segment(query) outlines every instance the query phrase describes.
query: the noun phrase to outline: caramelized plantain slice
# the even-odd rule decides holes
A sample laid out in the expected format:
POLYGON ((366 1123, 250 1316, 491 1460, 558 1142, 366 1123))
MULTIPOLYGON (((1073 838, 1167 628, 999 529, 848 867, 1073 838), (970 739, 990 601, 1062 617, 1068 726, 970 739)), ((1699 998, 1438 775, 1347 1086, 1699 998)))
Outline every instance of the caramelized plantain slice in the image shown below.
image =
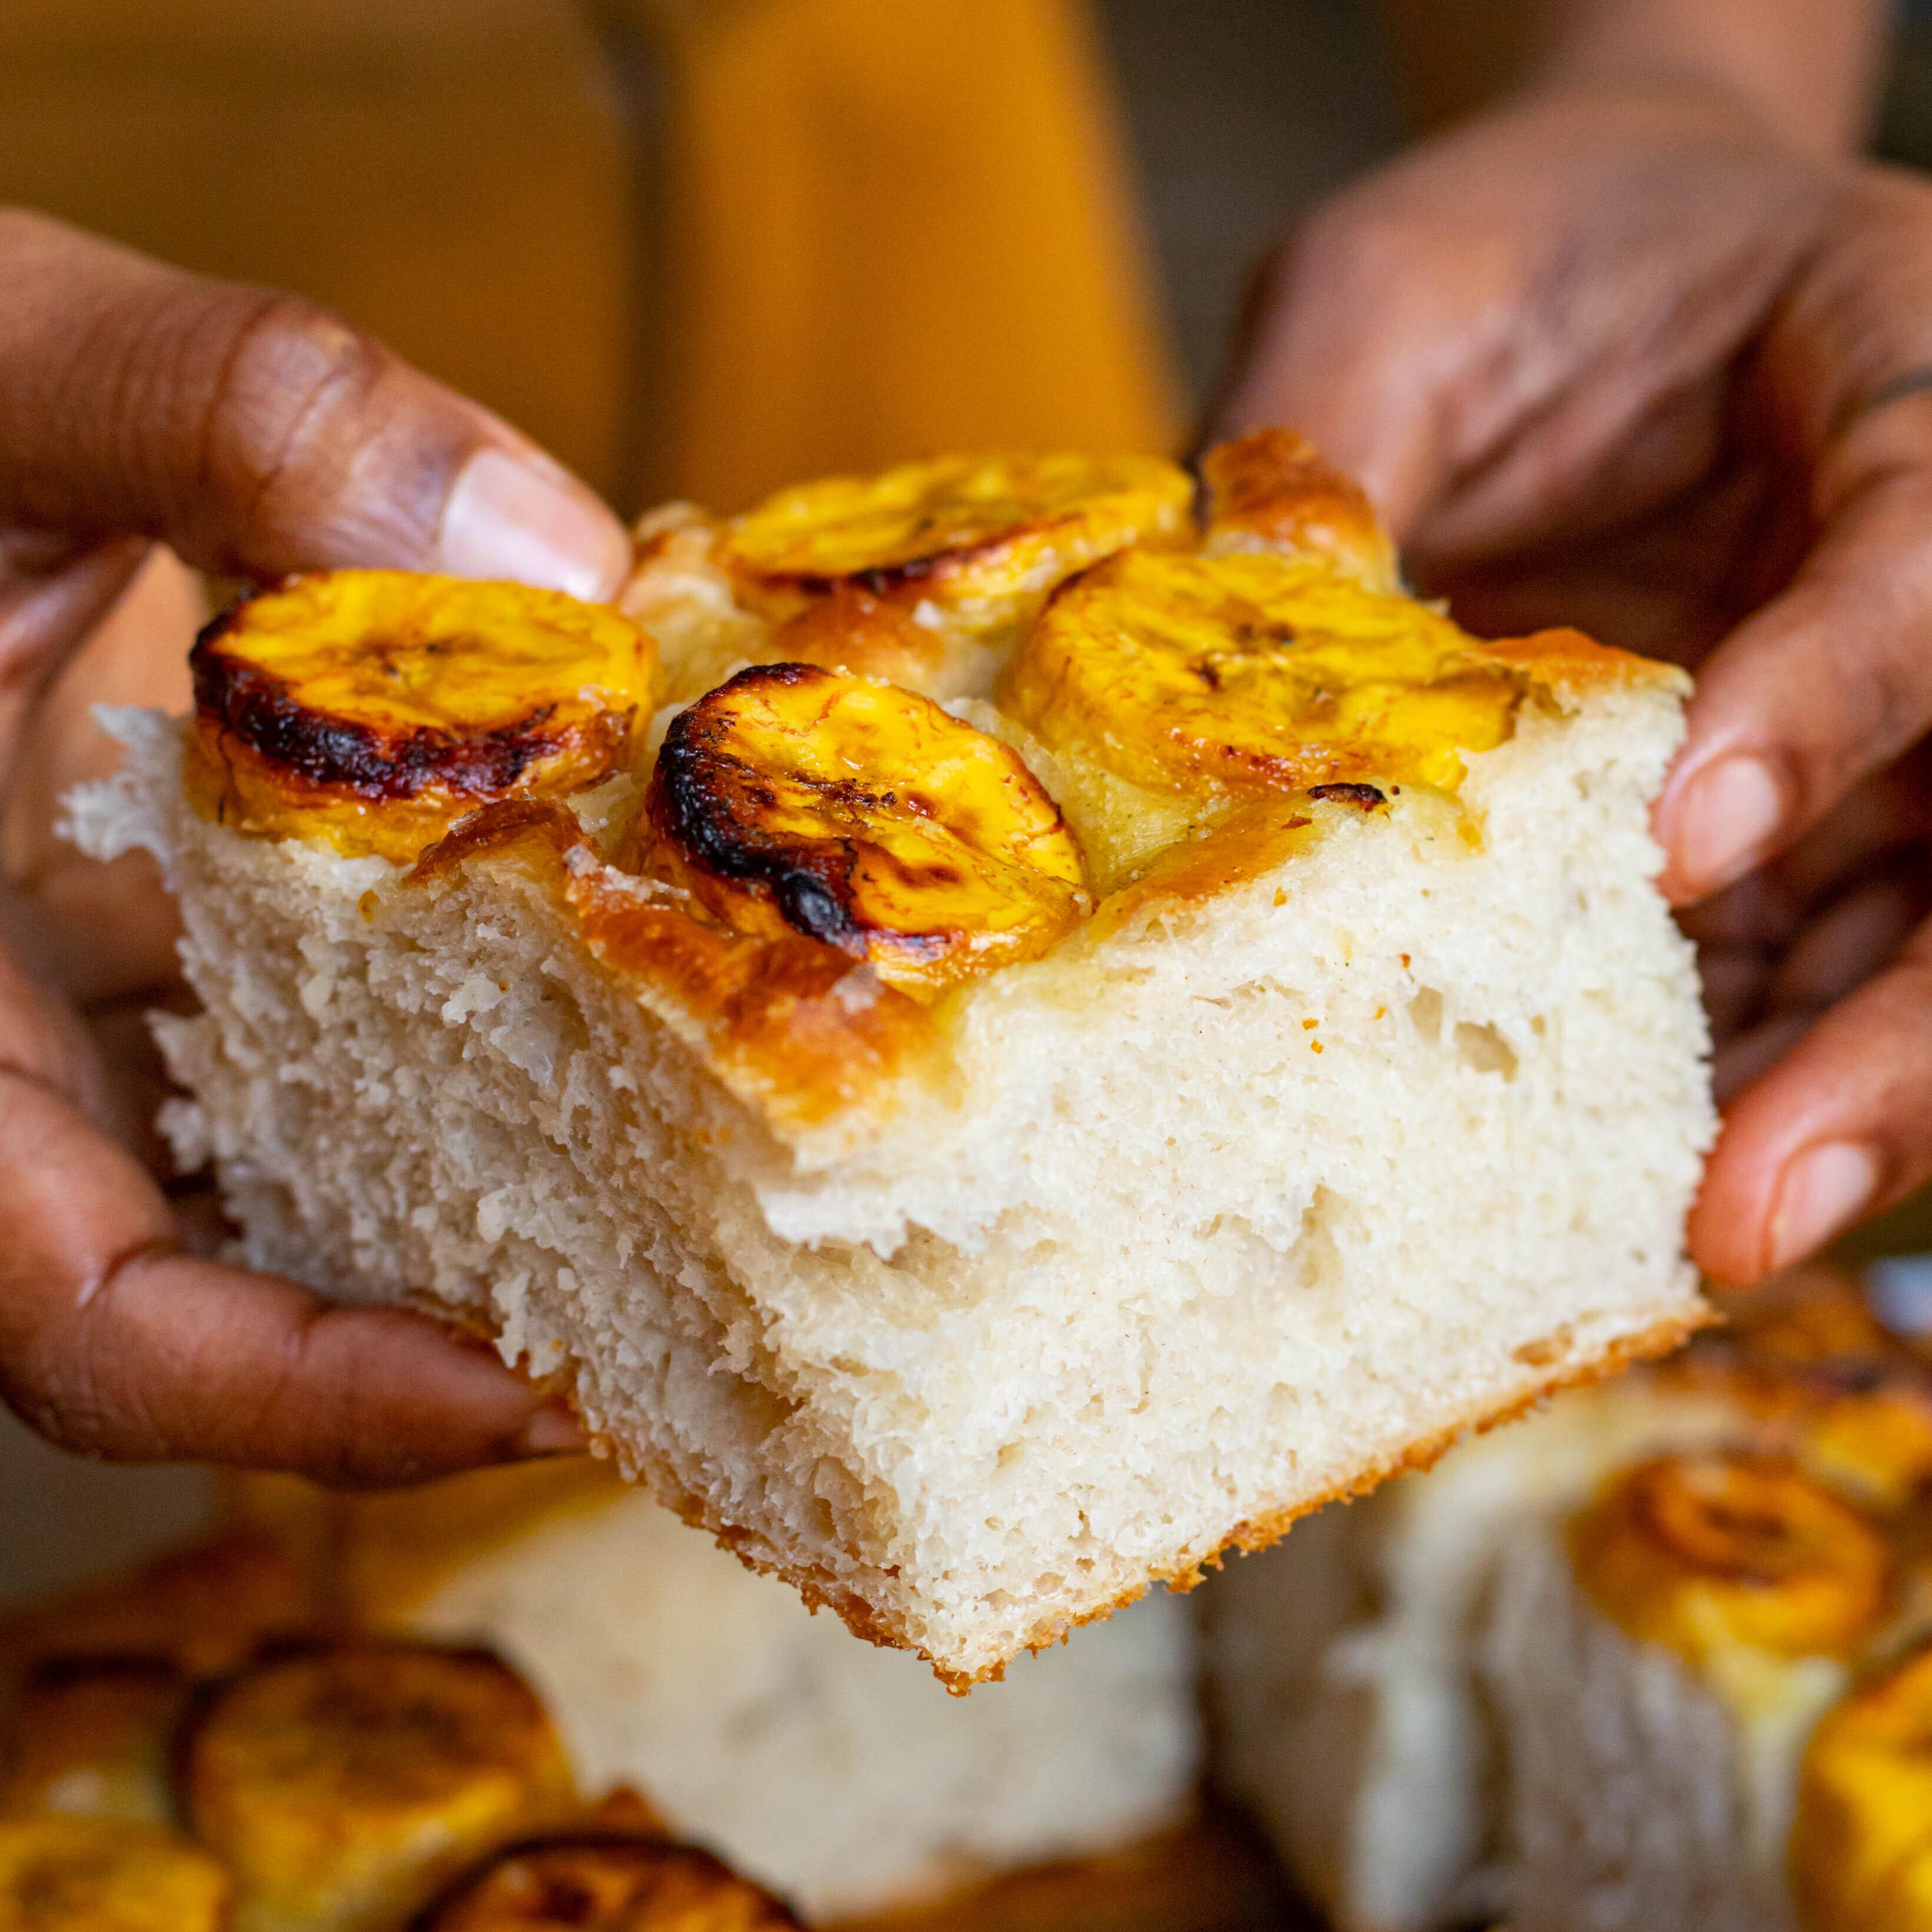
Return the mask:
POLYGON ((728 524, 718 556, 748 602, 773 616, 788 614, 804 598, 847 586, 873 595, 928 600, 970 623, 1005 624, 1034 607, 1053 584, 1125 545, 1185 531, 1194 490, 1185 472, 1160 458, 1073 454, 948 454, 900 465, 872 476, 835 476, 781 491, 728 524))
POLYGON ((507 1848, 417 1920, 412 1932, 543 1932, 545 1928, 583 1928, 583 1932, 782 1932, 800 1923, 782 1904, 707 1853, 688 1846, 606 1831, 559 1834, 507 1848))
POLYGON ((1014 752, 916 694, 884 682, 788 664, 743 671, 675 719, 657 761, 629 862, 685 886, 711 915, 734 932, 774 938, 800 932, 872 964, 881 979, 910 992, 932 994, 966 976, 1044 953, 1090 908, 1080 856, 1055 805, 1014 752))
POLYGON ((1258 550, 1322 556, 1371 591, 1393 594, 1401 590, 1394 547, 1358 483, 1327 464, 1306 440, 1291 430, 1275 428, 1212 448, 1201 460, 1208 502, 1203 550, 1210 555, 1258 550))
POLYGON ((1932 1648, 1922 1648, 1862 1684, 1826 1713, 1812 1732, 1802 1764, 1791 1838, 1791 1872, 1805 1924, 1816 1932, 1932 1932, 1932 1648))
POLYGON ((88 1817, 51 1815, 0 1822, 0 1932, 227 1932, 230 1882, 215 1859, 182 1838, 152 1826, 88 1817))
POLYGON ((370 1639, 272 1658, 232 1680, 212 1696, 189 1732, 183 1750, 184 1804, 194 1835, 228 1864, 238 1884, 237 1932, 272 1932, 285 1926, 328 1928, 398 1924, 455 1872, 510 1838, 567 1816, 574 1798, 563 1749, 536 1695, 506 1666, 487 1652, 370 1639))
POLYGON ((1665 1646, 1696 1666, 1725 1646, 1744 1646, 1780 1656, 1850 1656, 1876 1631, 1892 1606, 1892 1558, 1886 1539, 1869 1517, 1782 1457, 1740 1453, 1711 1452, 1654 1459, 1621 1474, 1571 1526, 1571 1552, 1576 1576, 1596 1606, 1634 1639, 1665 1646))
POLYGON ((1463 776, 1462 752, 1487 751, 1510 736, 1523 681, 1445 618, 1408 598, 1370 593, 1323 560, 1255 552, 1211 556, 1132 550, 1108 560, 1055 595, 1007 668, 1001 705, 1053 750, 1083 753, 1114 775, 1154 791, 1311 788, 1341 784, 1422 784, 1452 790, 1463 776))
POLYGON ((192 653, 197 712, 186 776, 196 808, 250 836, 322 838, 342 850, 407 860, 431 842, 461 812, 496 799, 561 796, 595 784, 628 762, 636 727, 650 708, 656 650, 646 634, 612 610, 526 586, 380 571, 343 571, 292 578, 277 589, 241 600, 203 631, 192 653))

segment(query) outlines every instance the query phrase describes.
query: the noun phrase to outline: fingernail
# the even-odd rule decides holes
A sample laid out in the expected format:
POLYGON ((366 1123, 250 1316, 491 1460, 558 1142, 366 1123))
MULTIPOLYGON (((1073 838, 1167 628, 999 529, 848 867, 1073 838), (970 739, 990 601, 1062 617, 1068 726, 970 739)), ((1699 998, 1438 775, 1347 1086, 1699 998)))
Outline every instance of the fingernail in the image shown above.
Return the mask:
POLYGON ((590 1445, 581 1423, 575 1415, 562 1405, 554 1405, 538 1411, 526 1426, 520 1443, 524 1453, 532 1456, 584 1452, 590 1445))
POLYGON ((484 449, 471 458, 460 473, 446 503, 440 536, 440 562, 445 572, 462 577, 513 580, 595 601, 614 593, 628 562, 628 541, 617 520, 589 492, 563 473, 496 449, 484 449))
POLYGON ((1859 1220, 1876 1193, 1880 1166, 1874 1150, 1865 1145, 1846 1142, 1827 1142, 1806 1148, 1787 1164, 1780 1182, 1770 1227, 1768 1267, 1774 1270, 1808 1256, 1859 1220))
POLYGON ((1687 885, 1700 894, 1717 890, 1749 870, 1783 820, 1785 808, 1783 788, 1770 765, 1756 756, 1732 754, 1693 776, 1679 804, 1674 855, 1678 872, 1687 885))

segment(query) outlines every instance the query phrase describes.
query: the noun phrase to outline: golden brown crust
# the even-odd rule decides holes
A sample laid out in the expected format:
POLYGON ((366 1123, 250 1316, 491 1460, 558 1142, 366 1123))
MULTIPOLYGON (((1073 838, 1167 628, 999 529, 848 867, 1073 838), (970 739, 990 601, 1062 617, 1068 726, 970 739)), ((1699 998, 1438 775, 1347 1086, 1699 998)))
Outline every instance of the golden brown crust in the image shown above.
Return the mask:
POLYGON ((489 806, 466 819, 417 863, 408 880, 422 886, 472 862, 520 863, 568 914, 591 956, 632 986, 658 1010, 699 1030, 713 1072, 739 1096, 757 1102, 774 1124, 796 1130, 812 1126, 848 1106, 878 1100, 896 1082, 910 1076, 940 1078, 939 1024, 928 1010, 832 946, 794 934, 767 938, 730 932, 704 919, 686 896, 612 874, 599 863, 577 821, 561 808, 535 801, 489 806))
MULTIPOLYGON (((1277 868, 1316 833, 1316 820, 1309 811, 1292 802, 1269 803, 1240 809, 1204 837, 1168 848, 1128 884, 1104 898, 1096 908, 1094 930, 1102 938, 1123 931, 1154 910, 1205 903, 1277 868)), ((1355 808, 1376 809, 1362 800, 1355 808)))
POLYGON ((941 632, 916 622, 904 603, 850 584, 839 586, 781 624, 772 635, 768 649, 773 662, 800 663, 889 680, 917 690, 939 670, 946 655, 946 640, 941 632))
POLYGON ((611 1829, 586 1828, 551 1834, 508 1845, 412 1920, 410 1932, 544 1932, 545 1928, 580 1928, 580 1932, 783 1932, 800 1922, 772 1896, 736 1875, 719 1860, 696 1847, 611 1829))
POLYGON ((1293 553, 1324 554, 1372 590, 1391 592, 1400 588, 1393 546, 1360 484, 1327 462, 1307 440, 1287 428, 1270 428, 1210 448, 1200 464, 1208 496, 1204 540, 1210 552, 1255 544, 1293 553))
POLYGON ((1520 638, 1483 640, 1476 647, 1480 655, 1530 675, 1536 682, 1555 691, 1584 691, 1620 686, 1646 686, 1688 692, 1690 679, 1679 667, 1598 643, 1580 631, 1554 627, 1520 638))

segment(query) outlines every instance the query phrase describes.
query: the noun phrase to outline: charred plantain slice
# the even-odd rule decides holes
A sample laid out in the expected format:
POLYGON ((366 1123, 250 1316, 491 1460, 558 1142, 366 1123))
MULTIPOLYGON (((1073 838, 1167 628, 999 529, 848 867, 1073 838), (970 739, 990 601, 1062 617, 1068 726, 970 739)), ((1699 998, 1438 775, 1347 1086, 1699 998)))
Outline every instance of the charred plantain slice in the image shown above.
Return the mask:
POLYGON ((1667 1647, 1696 1665, 1722 1646, 1743 1645, 1777 1655, 1851 1655, 1874 1634, 1890 1609, 1892 1555, 1882 1531, 1862 1512, 1782 1457, 1741 1453, 1708 1452, 1654 1459, 1621 1474, 1571 1526, 1571 1555, 1578 1579, 1595 1605, 1634 1638, 1667 1647))
POLYGON ((1802 1763, 1791 1839, 1791 1872, 1806 1925, 1822 1932, 1932 1932, 1932 1647, 1921 1647, 1855 1688, 1822 1718, 1811 1735, 1802 1763))
POLYGON ((1306 440, 1290 430, 1274 428, 1208 450, 1200 465, 1208 497, 1204 548, 1209 555, 1256 549, 1322 556, 1370 590, 1393 595, 1401 589, 1394 547, 1358 483, 1328 464, 1306 440))
POLYGON ((194 1835, 226 1863, 238 1882, 238 1932, 295 1924, 325 1927, 399 1923, 455 1872, 511 1838, 566 1816, 574 1795, 562 1748, 535 1694, 493 1654, 396 1640, 364 1640, 271 1658, 214 1693, 188 1732, 183 1749, 184 1801, 194 1835))
POLYGON ((92 1817, 47 1815, 0 1822, 0 1932, 227 1932, 231 1882, 215 1859, 179 1835, 153 1826, 92 1817))
POLYGON ((970 975, 1045 952, 1090 909, 1080 856, 1055 805, 1015 752, 916 694, 872 680, 796 664, 746 670, 677 717, 667 736, 648 790, 634 864, 686 886, 702 907, 733 931, 772 938, 800 932, 871 963, 882 980, 913 992, 932 993, 970 975))
POLYGON ((773 616, 788 615, 804 599, 848 586, 874 596, 930 601, 967 621, 1004 625, 1033 607, 1053 584, 1126 544, 1184 532, 1194 496, 1191 480, 1175 466, 1156 458, 1073 454, 949 454, 901 465, 874 476, 832 477, 781 491, 728 524, 718 556, 748 602, 773 616))
POLYGON ((1510 736, 1523 678, 1435 611, 1408 598, 1370 593, 1323 560, 1258 552, 1212 556, 1131 550, 1105 562, 1055 594, 1010 664, 1000 690, 1002 706, 1054 750, 1084 754, 1118 776, 1156 791, 1308 788, 1339 784, 1424 784, 1451 790, 1463 776, 1462 752, 1489 750, 1510 736))
POLYGON ((800 1923, 782 1904, 707 1853, 693 1847, 622 1833, 593 1831, 560 1834, 508 1847, 416 1920, 412 1932, 542 1932, 546 1928, 581 1928, 581 1932, 784 1932, 800 1923))
POLYGON ((464 810, 503 797, 557 796, 594 784, 628 762, 638 722, 650 710, 656 650, 646 634, 612 610, 526 586, 380 571, 343 571, 292 578, 275 590, 241 599, 201 633, 192 655, 197 715, 188 768, 190 795, 199 809, 250 836, 322 838, 346 851, 411 858, 464 810))

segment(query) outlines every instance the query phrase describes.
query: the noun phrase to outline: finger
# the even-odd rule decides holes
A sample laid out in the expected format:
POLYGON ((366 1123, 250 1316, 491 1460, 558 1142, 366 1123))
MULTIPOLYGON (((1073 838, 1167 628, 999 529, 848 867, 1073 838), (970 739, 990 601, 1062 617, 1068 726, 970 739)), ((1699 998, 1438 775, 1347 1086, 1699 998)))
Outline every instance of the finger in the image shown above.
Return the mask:
POLYGON ((1624 520, 1701 476, 1721 432, 1724 371, 1822 212, 1812 171, 1740 135, 1736 116, 1718 102, 1641 98, 1639 94, 1528 101, 1428 146, 1326 204, 1264 266, 1248 329, 1214 418, 1220 435, 1281 422, 1300 429, 1364 484, 1399 538, 1444 556, 1494 555, 1624 520))
POLYGON ((87 546, 17 539, 0 542, 0 801, 11 802, 12 783, 22 731, 63 664, 112 608, 140 568, 147 546, 135 539, 87 546))
POLYGON ((1656 812, 1655 828, 1669 857, 1662 884, 1680 902, 1713 891, 1791 843, 1867 774, 1880 769, 1922 734, 1932 719, 1932 552, 1923 539, 1932 508, 1932 394, 1903 394, 1882 408, 1861 406, 1892 377, 1932 360, 1932 193, 1918 183, 1866 175, 1842 200, 1828 244, 1810 257, 1760 350, 1743 396, 1756 417, 1773 428, 1788 466, 1811 473, 1817 539, 1787 589, 1737 628, 1706 662, 1689 715, 1689 733, 1656 812))
POLYGON ((379 344, 307 303, 184 274, 34 215, 0 212, 0 522, 80 536, 138 533, 164 538, 192 565, 224 574, 261 578, 316 566, 384 566, 516 578, 595 598, 614 592, 628 560, 626 532, 593 495, 498 419, 411 369, 379 344))
POLYGON ((1932 462, 1873 470, 1835 508, 1828 527, 1789 589, 1733 632, 1704 663, 1689 710, 1687 740, 1654 812, 1654 830, 1668 856, 1661 884, 1674 900, 1684 903, 1720 889, 1784 848, 1825 815, 1859 780, 1899 756, 1932 724, 1932 550, 1923 540, 1932 512, 1932 462))
POLYGON ((185 1460, 302 1471, 325 1480, 365 1484, 413 1481, 481 1464, 581 1446, 580 1432, 543 1392, 517 1379, 490 1353, 456 1341, 432 1322, 400 1310, 335 1306, 288 1282, 194 1259, 178 1251, 165 1203, 130 1156, 97 1134, 65 1097, 27 1072, 0 1072, 0 1395, 40 1432, 75 1451, 118 1460, 185 1460))
POLYGON ((1869 1214, 1888 1207, 1932 1174, 1932 934, 1922 928, 1890 968, 1826 1013, 1774 1065, 1732 1102, 1689 1225, 1692 1255, 1716 1282, 1742 1286, 1802 1258, 1869 1214))
POLYGON ((178 976, 178 911, 151 854, 134 850, 106 863, 88 858, 58 832, 61 800, 76 785, 108 776, 119 767, 123 751, 91 715, 95 704, 142 704, 178 712, 190 700, 187 653, 207 610, 200 580, 162 546, 152 545, 134 579, 56 676, 22 738, 0 818, 0 871, 38 909, 37 930, 58 986, 82 1006, 161 988, 178 976))

